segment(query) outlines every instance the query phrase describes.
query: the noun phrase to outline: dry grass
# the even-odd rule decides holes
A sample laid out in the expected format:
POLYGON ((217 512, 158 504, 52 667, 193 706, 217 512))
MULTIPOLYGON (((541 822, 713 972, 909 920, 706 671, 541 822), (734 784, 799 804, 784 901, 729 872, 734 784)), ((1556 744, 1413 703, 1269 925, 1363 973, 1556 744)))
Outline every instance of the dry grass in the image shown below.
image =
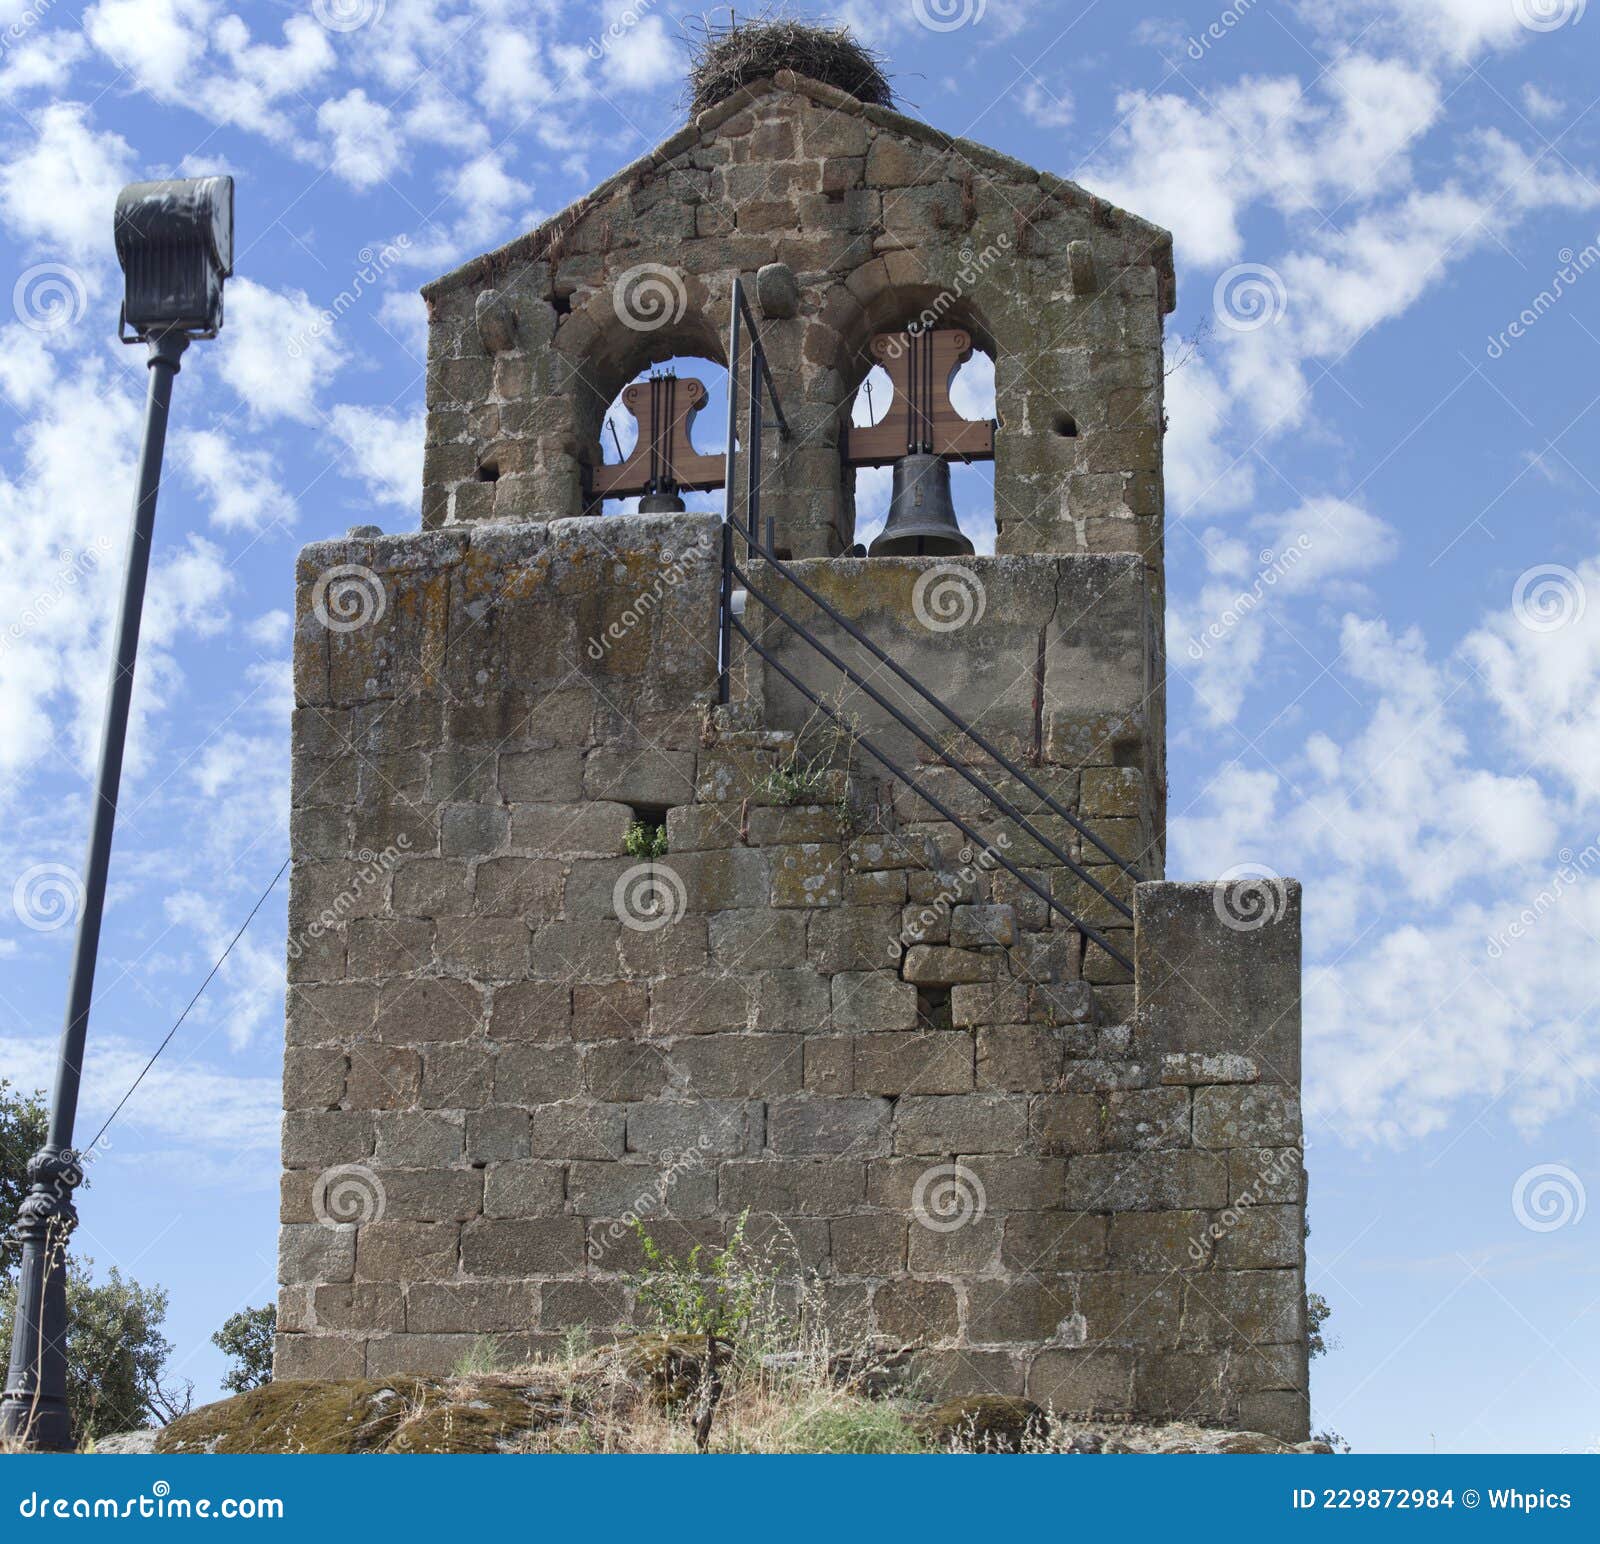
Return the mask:
POLYGON ((807 23, 769 11, 751 20, 722 25, 706 21, 703 32, 694 37, 687 87, 690 113, 695 114, 727 98, 752 80, 773 77, 780 69, 788 69, 842 90, 866 103, 887 107, 895 103, 881 57, 859 43, 845 27, 807 23))

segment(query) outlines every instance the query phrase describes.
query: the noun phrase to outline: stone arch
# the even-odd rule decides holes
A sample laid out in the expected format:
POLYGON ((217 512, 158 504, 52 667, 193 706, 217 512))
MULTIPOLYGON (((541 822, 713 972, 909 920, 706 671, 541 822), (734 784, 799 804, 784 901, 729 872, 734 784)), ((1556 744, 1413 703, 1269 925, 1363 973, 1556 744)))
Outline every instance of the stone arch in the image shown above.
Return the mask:
POLYGON ((573 487, 571 512, 597 515, 599 509, 585 494, 589 469, 601 463, 601 436, 605 414, 624 386, 651 367, 675 358, 696 357, 727 369, 721 315, 727 304, 712 298, 703 280, 660 265, 638 265, 621 270, 591 292, 586 305, 563 319, 556 331, 553 348, 560 377, 558 395, 569 403, 573 487), (638 281, 654 285, 649 303, 633 310, 622 282, 646 269, 655 271, 638 281), (663 310, 649 309, 659 302, 663 310))
MULTIPOLYGON (((830 393, 830 404, 841 432, 848 423, 856 398, 874 363, 869 351, 872 337, 917 323, 962 328, 972 335, 974 351, 987 355, 995 364, 998 383, 1001 347, 986 296, 976 286, 958 287, 959 268, 945 283, 925 265, 918 253, 894 253, 894 266, 880 258, 857 270, 829 298, 824 310, 831 318, 832 352, 825 377, 830 393)), ((839 456, 838 460, 837 521, 842 546, 848 548, 856 539, 855 475, 839 456)))

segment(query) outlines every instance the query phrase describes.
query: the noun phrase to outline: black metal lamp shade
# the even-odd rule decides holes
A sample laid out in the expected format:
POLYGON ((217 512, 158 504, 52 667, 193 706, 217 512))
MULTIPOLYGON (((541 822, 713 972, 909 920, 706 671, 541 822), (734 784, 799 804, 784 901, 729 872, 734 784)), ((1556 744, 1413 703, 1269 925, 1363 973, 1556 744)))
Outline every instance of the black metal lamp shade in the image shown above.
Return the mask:
POLYGON ((223 282, 233 271, 233 179, 227 175, 201 178, 134 183, 123 188, 117 199, 114 218, 115 248, 125 276, 124 321, 138 339, 167 330, 213 337, 222 324, 223 282))

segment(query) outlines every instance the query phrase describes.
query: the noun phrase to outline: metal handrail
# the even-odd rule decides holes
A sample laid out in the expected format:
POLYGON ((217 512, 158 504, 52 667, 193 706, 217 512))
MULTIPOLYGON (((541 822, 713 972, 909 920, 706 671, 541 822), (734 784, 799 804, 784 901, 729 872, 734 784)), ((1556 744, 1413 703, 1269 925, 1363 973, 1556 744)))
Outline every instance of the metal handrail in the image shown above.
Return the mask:
POLYGON ((944 819, 956 826, 968 839, 984 849, 1017 880, 1130 973, 1134 971, 1133 961, 1095 928, 1074 914, 1041 885, 994 848, 989 841, 927 789, 806 685, 758 641, 741 620, 732 618, 732 627, 755 651, 814 706, 848 734, 852 740, 925 801, 944 819))
POLYGON ((975 728, 915 678, 770 551, 753 538, 750 531, 730 515, 729 520, 745 538, 748 550, 761 558, 855 640, 913 690, 1007 772, 1044 803, 1047 808, 1092 843, 1107 859, 1136 881, 1140 878, 1137 870, 1078 818, 1065 808, 975 728))
POLYGON ((812 647, 878 706, 889 714, 928 748, 938 753, 943 762, 962 777, 1004 815, 1016 823, 1063 865, 1093 889, 1129 921, 1133 919, 1133 909, 1104 886, 1042 832, 998 790, 967 767, 948 758, 933 737, 878 692, 870 683, 754 585, 743 570, 734 565, 733 573, 744 585, 749 595, 812 647))
MULTIPOLYGON (((786 439, 790 432, 740 278, 733 278, 728 350, 729 370, 728 432, 718 625, 719 703, 729 703, 732 638, 734 631, 806 699, 968 839, 993 852, 991 844, 783 665, 732 612, 734 579, 777 620, 817 651, 824 659, 983 796, 1001 816, 1011 820, 1125 918, 1132 920, 1132 909, 1034 825, 999 789, 956 760, 926 731, 757 586, 735 560, 734 535, 743 537, 747 562, 760 558, 1040 801, 1135 881, 1138 871, 975 728, 902 667, 775 555, 770 524, 765 545, 760 539, 760 472, 763 386, 772 405, 777 428, 786 439), (752 368, 748 382, 745 523, 734 514, 735 444, 740 397, 741 352, 746 329, 752 368)), ((1133 972, 1131 959, 1002 854, 993 853, 998 864, 1124 968, 1133 972)))

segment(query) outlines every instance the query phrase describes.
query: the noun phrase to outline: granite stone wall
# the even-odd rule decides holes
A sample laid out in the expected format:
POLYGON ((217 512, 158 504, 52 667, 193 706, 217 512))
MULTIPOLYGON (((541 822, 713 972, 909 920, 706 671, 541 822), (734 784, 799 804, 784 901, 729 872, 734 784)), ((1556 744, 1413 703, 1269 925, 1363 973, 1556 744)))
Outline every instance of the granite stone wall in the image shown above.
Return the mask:
MULTIPOLYGON (((1303 1436, 1306 1422, 1298 1067, 1298 894, 1111 880, 1135 901, 1135 931, 1037 843, 1002 825, 950 767, 918 768, 924 788, 981 829, 979 843, 773 693, 765 672, 739 659, 733 705, 715 708, 716 516, 448 523, 417 534, 314 544, 299 561, 278 1377, 444 1372, 488 1337, 504 1358, 535 1357, 579 1324, 602 1334, 635 1321, 633 1214, 671 1251, 721 1242, 742 1213, 846 1334, 911 1346, 929 1388, 1021 1394, 1084 1414, 1179 1414, 1303 1436), (988 856, 996 848, 1135 958, 1133 979, 988 856), (645 861, 625 851, 633 821, 665 822, 666 855, 645 861)), ((1138 559, 1062 555, 974 562, 1002 618, 1047 641, 1038 697, 994 694, 996 735, 1016 731, 1039 779, 1070 811, 1139 853, 1156 851, 1148 724, 1128 728, 1150 668, 1147 577, 1138 559), (1025 615, 1024 596, 1094 598, 1025 615)), ((905 626, 897 595, 937 565, 911 559, 815 566, 835 604, 905 626)), ((1089 856, 1072 828, 1050 817, 1046 834, 1076 860, 1089 856)), ((931 652, 918 666, 959 696, 963 677, 931 652)))

